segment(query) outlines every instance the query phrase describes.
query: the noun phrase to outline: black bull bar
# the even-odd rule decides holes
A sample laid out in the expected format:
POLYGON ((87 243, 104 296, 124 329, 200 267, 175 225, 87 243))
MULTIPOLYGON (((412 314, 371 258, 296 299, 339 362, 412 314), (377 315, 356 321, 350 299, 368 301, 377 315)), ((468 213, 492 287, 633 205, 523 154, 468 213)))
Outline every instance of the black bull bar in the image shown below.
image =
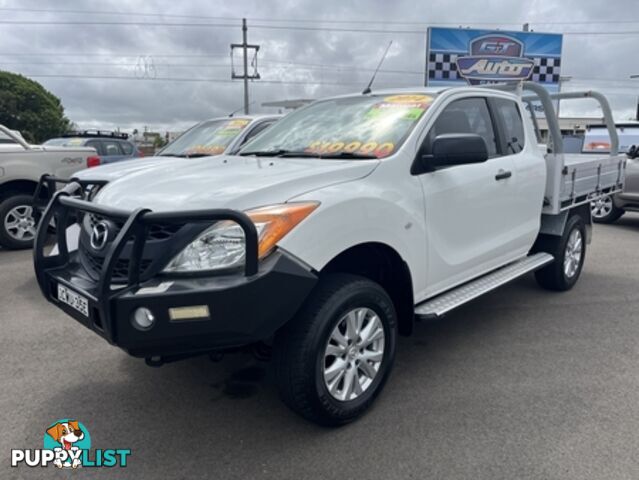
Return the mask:
POLYGON ((66 228, 59 228, 81 221, 83 214, 90 213, 125 222, 113 241, 109 244, 93 296, 98 306, 100 316, 106 320, 103 324, 105 337, 111 342, 113 341, 112 325, 109 319, 111 299, 117 294, 138 288, 140 284, 141 262, 149 226, 158 223, 208 223, 224 220, 233 221, 241 227, 245 235, 245 256, 244 275, 248 277, 255 275, 258 271, 258 235, 255 225, 245 213, 229 209, 214 209, 159 213, 143 208, 131 212, 107 207, 81 199, 74 195, 81 195, 86 183, 72 182, 55 193, 43 214, 38 226, 33 251, 35 272, 39 287, 47 299, 51 296, 48 274, 54 270, 63 270, 71 261, 66 235, 66 228), (126 285, 113 289, 112 284, 114 268, 125 246, 132 238, 133 242, 126 285), (58 252, 45 257, 44 250, 48 235, 48 227, 55 218, 58 252))

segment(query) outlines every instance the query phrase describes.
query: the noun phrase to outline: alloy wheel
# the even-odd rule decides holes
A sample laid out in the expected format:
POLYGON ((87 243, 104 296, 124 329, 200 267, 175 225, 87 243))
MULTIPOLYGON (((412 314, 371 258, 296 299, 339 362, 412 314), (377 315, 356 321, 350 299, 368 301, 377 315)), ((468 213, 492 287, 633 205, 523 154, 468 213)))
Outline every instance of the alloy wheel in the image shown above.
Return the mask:
POLYGON ((354 400, 364 393, 371 385, 379 372, 384 356, 385 334, 381 319, 371 308, 357 308, 348 312, 338 321, 331 334, 326 345, 324 356, 324 369, 323 373, 325 385, 332 397, 340 401, 354 400))
POLYGON ((18 205, 11 209, 4 218, 4 227, 6 232, 14 239, 20 241, 29 241, 35 239, 36 229, 36 223, 33 217, 33 208, 28 205, 18 205))
POLYGON ((581 262, 583 251, 583 239, 581 231, 578 229, 574 229, 570 234, 566 246, 564 260, 564 272, 567 278, 573 278, 578 272, 581 262))
POLYGON ((593 217, 599 219, 608 216, 611 212, 613 208, 613 204, 612 197, 608 196, 604 196, 599 198, 591 203, 591 210, 593 217))

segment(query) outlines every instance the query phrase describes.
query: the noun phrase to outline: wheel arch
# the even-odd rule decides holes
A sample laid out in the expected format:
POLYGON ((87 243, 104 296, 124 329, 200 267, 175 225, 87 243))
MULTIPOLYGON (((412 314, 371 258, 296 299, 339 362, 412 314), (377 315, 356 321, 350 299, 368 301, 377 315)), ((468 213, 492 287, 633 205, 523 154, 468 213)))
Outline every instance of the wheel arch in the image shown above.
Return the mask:
POLYGON ((391 297, 397 313, 399 334, 410 335, 413 328, 414 314, 413 282, 408 264, 395 249, 384 243, 376 242, 367 242, 351 246, 334 257, 321 269, 320 275, 328 273, 348 273, 363 276, 381 285, 391 297))
POLYGON ((32 195, 34 194, 38 184, 38 182, 31 180, 14 180, 6 182, 0 185, 0 202, 11 196, 17 194, 21 194, 32 195))
POLYGON ((540 229, 540 236, 545 235, 561 237, 564 233, 565 227, 569 218, 576 215, 581 217, 586 226, 586 239, 587 243, 590 243, 592 236, 592 215, 589 202, 561 212, 557 215, 552 215, 542 214, 540 229))

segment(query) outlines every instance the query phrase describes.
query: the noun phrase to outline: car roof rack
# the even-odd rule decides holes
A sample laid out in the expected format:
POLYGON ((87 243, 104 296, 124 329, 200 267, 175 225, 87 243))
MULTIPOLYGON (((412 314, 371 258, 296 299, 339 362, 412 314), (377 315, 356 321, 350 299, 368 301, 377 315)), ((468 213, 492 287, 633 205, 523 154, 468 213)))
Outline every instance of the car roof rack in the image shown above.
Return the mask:
POLYGON ((82 138, 89 137, 112 138, 121 139, 125 139, 125 140, 129 138, 129 134, 119 132, 102 130, 92 129, 87 130, 79 131, 72 131, 62 134, 62 137, 84 137, 82 138))

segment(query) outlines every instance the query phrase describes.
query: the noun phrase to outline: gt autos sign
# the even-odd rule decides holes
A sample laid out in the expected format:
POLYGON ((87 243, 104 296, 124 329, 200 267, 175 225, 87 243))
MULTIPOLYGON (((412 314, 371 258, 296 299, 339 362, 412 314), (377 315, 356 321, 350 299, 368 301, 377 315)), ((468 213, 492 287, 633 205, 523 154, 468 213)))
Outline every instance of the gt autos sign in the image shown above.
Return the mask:
POLYGON ((529 80, 542 84, 551 92, 558 92, 561 64, 562 35, 531 32, 430 27, 427 34, 426 74, 425 83, 429 86, 441 86, 467 84, 476 85, 488 83, 529 80))

